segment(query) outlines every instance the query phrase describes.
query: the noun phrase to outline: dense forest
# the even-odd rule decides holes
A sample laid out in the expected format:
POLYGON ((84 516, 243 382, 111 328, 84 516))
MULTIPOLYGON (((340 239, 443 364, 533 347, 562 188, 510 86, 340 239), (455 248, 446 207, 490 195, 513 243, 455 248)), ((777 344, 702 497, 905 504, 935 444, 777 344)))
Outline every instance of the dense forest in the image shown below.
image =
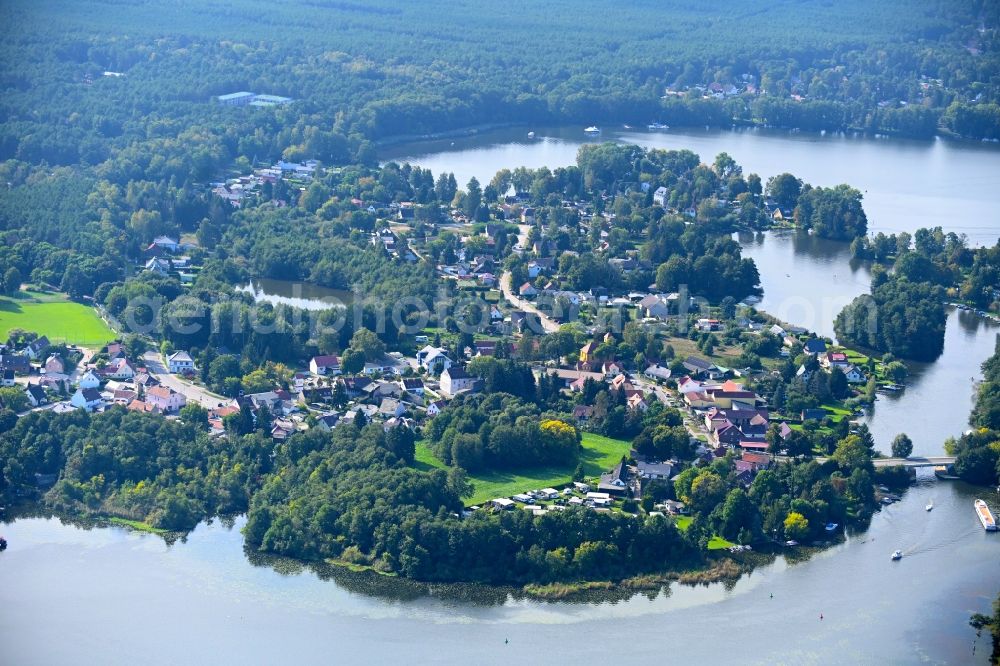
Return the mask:
POLYGON ((997 6, 985 1, 894 0, 875 4, 856 0, 831 4, 819 0, 779 5, 727 1, 709 8, 696 4, 637 2, 622 7, 599 0, 548 3, 544 8, 522 0, 501 5, 475 1, 459 8, 439 0, 404 6, 385 0, 369 3, 236 1, 219 7, 185 0, 167 4, 140 0, 112 3, 86 0, 68 5, 49 2, 8 2, 0 10, 9 34, 0 49, 0 157, 57 165, 88 164, 111 173, 150 168, 183 181, 202 178, 239 155, 251 160, 308 155, 333 163, 374 158, 371 141, 390 136, 423 134, 488 123, 665 122, 676 125, 754 123, 811 130, 852 128, 927 137, 941 129, 975 138, 1000 136, 997 6), (269 108, 232 108, 211 104, 211 97, 241 90, 289 96, 295 104, 269 108))
POLYGON ((993 486, 1000 484, 1000 339, 998 339, 997 352, 983 363, 984 378, 979 387, 976 402, 970 416, 970 424, 973 428, 957 440, 951 439, 945 445, 950 454, 956 456, 955 470, 965 480, 973 484, 993 486))
MULTIPOLYGON (((712 532, 745 542, 777 536, 801 539, 821 537, 826 522, 868 518, 874 508, 871 452, 857 435, 840 440, 829 463, 791 462, 760 473, 748 490, 738 481, 732 455, 682 472, 672 487, 662 483, 649 498, 650 502, 676 496, 690 505, 694 521, 683 533, 665 516, 571 509, 537 518, 525 511, 499 512, 479 511, 461 520, 458 515, 469 488, 463 469, 419 471, 412 466, 413 440, 377 425, 340 427, 328 433, 314 428, 276 445, 260 431, 240 435, 235 427, 222 437, 209 437, 203 409, 187 406, 176 421, 114 408, 102 414, 39 412, 17 420, 9 409, 0 413, 0 496, 9 501, 38 495, 47 506, 86 515, 114 516, 146 522, 158 528, 186 531, 210 516, 249 511, 245 535, 248 548, 311 560, 335 558, 418 579, 514 583, 617 578, 644 572, 660 572, 700 563, 712 532), (56 478, 55 485, 44 491, 46 476, 56 478)), ((467 418, 468 405, 450 408, 455 418, 467 418)), ((569 426, 567 443, 576 444, 576 435, 569 426)), ((495 393, 486 399, 514 400, 495 393)))

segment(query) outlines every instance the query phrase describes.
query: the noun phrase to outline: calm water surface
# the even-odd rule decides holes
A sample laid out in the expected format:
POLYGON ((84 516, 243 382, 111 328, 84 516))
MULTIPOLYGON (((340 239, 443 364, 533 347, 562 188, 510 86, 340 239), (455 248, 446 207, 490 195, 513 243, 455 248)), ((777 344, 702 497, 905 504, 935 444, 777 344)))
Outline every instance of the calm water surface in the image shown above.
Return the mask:
POLYGON ((941 225, 945 230, 966 233, 972 243, 993 245, 1000 236, 1000 146, 995 144, 873 139, 859 136, 825 135, 753 129, 739 130, 703 130, 682 129, 657 132, 606 129, 600 138, 588 139, 579 128, 534 128, 539 138, 527 140, 527 129, 508 129, 462 138, 397 146, 382 152, 385 159, 410 162, 433 170, 434 174, 451 171, 462 188, 473 175, 486 184, 500 168, 548 166, 552 168, 574 164, 579 146, 602 141, 621 141, 651 148, 692 150, 709 164, 719 152, 728 152, 747 173, 755 172, 765 179, 786 171, 814 185, 850 184, 862 191, 871 232, 894 232, 941 225))
POLYGON ((660 663, 761 664, 903 664, 914 663, 985 664, 989 646, 966 625, 970 613, 987 609, 1000 581, 1000 539, 982 531, 972 511, 972 498, 983 494, 960 484, 928 480, 911 489, 904 501, 878 514, 869 530, 805 562, 789 565, 782 559, 741 579, 735 586, 671 587, 669 591, 612 603, 551 603, 508 599, 489 604, 432 597, 398 602, 321 579, 308 570, 286 573, 252 565, 242 553, 240 525, 202 524, 182 543, 167 546, 161 539, 113 528, 85 530, 50 519, 24 519, 1 526, 13 546, 0 559, 0 664, 123 663, 214 663, 237 664, 320 663, 497 663, 589 660, 614 644, 623 655, 656 659, 660 663), (888 555, 898 547, 906 553, 902 562, 892 563, 888 555), (922 508, 931 499, 936 507, 930 514, 922 508))
POLYGON ((306 310, 323 310, 350 305, 353 301, 353 292, 330 288, 304 282, 266 278, 259 278, 238 289, 251 294, 258 303, 270 303, 274 305, 286 305, 306 310))
MULTIPOLYGON (((589 662, 612 651, 615 659, 651 658, 659 662, 729 664, 908 664, 912 663, 985 664, 989 646, 967 626, 970 613, 987 610, 1000 587, 1000 535, 984 533, 974 515, 971 500, 981 496, 1000 509, 996 493, 930 478, 911 489, 903 501, 877 514, 870 529, 804 563, 788 564, 782 559, 741 579, 735 586, 681 587, 613 603, 554 603, 514 600, 483 604, 436 595, 404 600, 355 579, 328 581, 305 569, 291 574, 252 564, 242 553, 239 525, 202 524, 184 541, 168 546, 159 538, 111 528, 86 530, 51 519, 30 518, 1 525, 12 547, 0 556, 0 663, 341 663, 362 659, 371 663, 440 663, 589 662), (906 554, 900 563, 888 561, 896 547, 906 554)), ((692 149, 708 160, 723 150, 764 177, 787 170, 819 185, 848 182, 863 190, 872 230, 909 230, 932 223, 966 233, 976 242, 993 243, 1000 234, 1000 152, 991 146, 890 141, 749 132, 604 133, 606 137, 662 147, 692 149)), ((880 398, 868 418, 879 447, 886 449, 896 432, 908 432, 918 454, 941 453, 943 439, 965 430, 980 363, 993 352, 998 326, 966 312, 949 313, 944 354, 933 364, 915 365, 905 393, 880 398)), ((762 309, 828 335, 839 306, 868 289, 868 267, 850 264, 846 245, 790 234, 740 237, 747 254, 757 260, 765 293, 762 309)), ((487 182, 500 167, 569 165, 583 139, 576 131, 538 132, 542 139, 527 144, 521 131, 403 148, 395 155, 439 171, 454 171, 461 184, 473 175, 487 182)), ((282 292, 273 285, 259 285, 267 295, 310 299, 333 295, 282 292)))

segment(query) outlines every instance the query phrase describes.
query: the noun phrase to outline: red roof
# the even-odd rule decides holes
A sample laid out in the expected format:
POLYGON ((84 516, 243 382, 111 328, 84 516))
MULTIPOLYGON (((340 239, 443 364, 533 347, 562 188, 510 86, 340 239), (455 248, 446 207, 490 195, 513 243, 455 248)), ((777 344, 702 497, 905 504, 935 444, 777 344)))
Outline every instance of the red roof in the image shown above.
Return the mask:
MULTIPOLYGON (((769 445, 767 442, 757 441, 741 441, 739 444, 740 447, 744 449, 749 449, 766 451, 769 445)), ((744 454, 744 457, 748 454, 744 454)))

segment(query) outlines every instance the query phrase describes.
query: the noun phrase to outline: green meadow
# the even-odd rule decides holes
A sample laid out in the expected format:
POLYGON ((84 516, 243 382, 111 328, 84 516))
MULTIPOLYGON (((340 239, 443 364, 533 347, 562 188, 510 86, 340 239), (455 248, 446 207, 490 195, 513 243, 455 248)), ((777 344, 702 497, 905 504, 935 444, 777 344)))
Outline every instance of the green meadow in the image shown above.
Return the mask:
POLYGON ((10 331, 17 328, 35 332, 48 337, 51 342, 61 342, 86 346, 99 346, 115 338, 115 334, 101 319, 94 308, 68 300, 62 294, 29 291, 20 293, 15 297, 0 297, 0 338, 6 339, 10 331))

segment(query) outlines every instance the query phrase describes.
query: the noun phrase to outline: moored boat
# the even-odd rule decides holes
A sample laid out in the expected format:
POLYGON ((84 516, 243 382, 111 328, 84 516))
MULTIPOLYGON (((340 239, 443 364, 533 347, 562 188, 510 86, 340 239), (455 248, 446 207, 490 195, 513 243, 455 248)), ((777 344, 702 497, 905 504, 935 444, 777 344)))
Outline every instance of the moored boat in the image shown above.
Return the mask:
POLYGON ((977 515, 985 530, 988 531, 997 531, 997 527, 995 519, 986 502, 980 499, 976 499, 974 503, 977 515))
POLYGON ((590 135, 600 135, 601 131, 599 127, 593 126, 585 128, 584 133, 590 135))

